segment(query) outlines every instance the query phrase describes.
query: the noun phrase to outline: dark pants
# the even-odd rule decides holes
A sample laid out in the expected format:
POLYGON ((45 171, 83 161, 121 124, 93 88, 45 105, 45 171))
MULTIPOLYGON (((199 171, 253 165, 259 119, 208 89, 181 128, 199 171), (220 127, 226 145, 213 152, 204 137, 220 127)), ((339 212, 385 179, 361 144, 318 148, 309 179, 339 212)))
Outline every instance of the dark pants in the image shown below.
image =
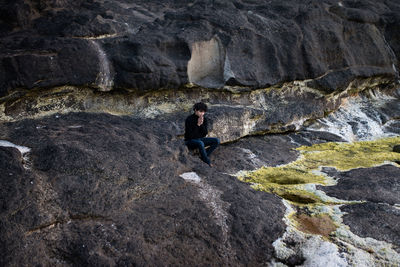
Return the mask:
POLYGON ((198 148, 201 156, 201 158, 205 163, 210 164, 210 160, 209 157, 212 152, 217 148, 220 143, 219 139, 218 138, 204 137, 206 138, 191 139, 185 142, 189 149, 194 149, 198 148), (209 148, 204 148, 207 147, 209 148))

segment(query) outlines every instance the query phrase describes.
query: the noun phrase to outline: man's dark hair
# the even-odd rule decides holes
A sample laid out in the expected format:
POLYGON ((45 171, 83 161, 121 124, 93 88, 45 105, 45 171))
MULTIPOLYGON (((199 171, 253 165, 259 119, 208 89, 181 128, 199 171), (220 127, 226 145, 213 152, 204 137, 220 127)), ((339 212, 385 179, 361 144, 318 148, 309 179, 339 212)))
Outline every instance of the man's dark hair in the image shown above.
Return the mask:
POLYGON ((198 110, 196 111, 202 111, 207 112, 208 108, 206 104, 202 102, 200 102, 195 104, 194 104, 193 109, 194 111, 198 110))

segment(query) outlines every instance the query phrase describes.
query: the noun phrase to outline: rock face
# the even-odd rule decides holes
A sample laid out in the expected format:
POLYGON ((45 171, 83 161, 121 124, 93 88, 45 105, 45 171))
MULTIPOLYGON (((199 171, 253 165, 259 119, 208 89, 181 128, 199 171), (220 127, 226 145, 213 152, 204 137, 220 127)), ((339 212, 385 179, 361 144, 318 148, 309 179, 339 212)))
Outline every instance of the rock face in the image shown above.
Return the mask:
POLYGON ((328 92, 344 88, 353 78, 381 75, 392 77, 398 76, 398 60, 400 56, 400 42, 397 31, 400 25, 400 4, 396 1, 306 1, 294 0, 282 2, 278 1, 236 1, 230 2, 205 0, 192 2, 182 1, 116 1, 103 0, 64 2, 65 1, 2 1, 0 20, 0 96, 21 88, 50 87, 65 85, 82 85, 96 87, 100 90, 107 91, 113 88, 125 88, 141 90, 152 90, 160 88, 177 88, 190 82, 203 86, 219 88, 225 84, 260 88, 286 81, 313 79, 309 86, 328 92))
MULTIPOLYGON (((395 0, 336 1, 331 0, 245 1, 202 0, 196 1, 136 1, 120 0, 58 1, 7 0, 0 3, 0 265, 91 266, 171 265, 178 266, 258 266, 263 265, 346 266, 399 265, 399 171, 397 147, 400 128, 399 60, 400 56, 400 4, 395 0), (391 161, 393 165, 358 165, 352 150, 335 150, 352 163, 352 167, 341 172, 331 167, 328 153, 322 154, 329 160, 307 162, 300 147, 330 142, 353 142, 354 148, 361 145, 356 141, 377 139, 391 136, 394 141, 375 154, 373 146, 358 151, 368 160, 367 152, 391 161), (211 155, 215 167, 209 168, 195 155, 189 154, 182 140, 184 118, 190 114, 192 105, 200 100, 209 104, 210 135, 219 137, 223 144, 211 155), (247 184, 240 181, 241 174, 264 167, 282 170, 260 193, 261 183, 247 184), (307 173, 298 163, 314 167, 307 173)), ((329 143, 319 146, 334 149, 338 144, 329 143)))
MULTIPOLYGON (((12 147, 0 147, 1 188, 0 195, 2 201, 0 226, 1 253, 0 262, 2 266, 36 264, 60 265, 64 264, 79 265, 188 265, 233 264, 256 265, 271 261, 273 254, 272 242, 283 233, 285 226, 282 220, 285 208, 276 196, 255 191, 225 172, 235 173, 239 168, 248 169, 256 167, 251 160, 242 157, 241 149, 248 149, 260 142, 257 138, 217 151, 214 170, 210 168, 199 159, 188 154, 181 140, 176 138, 170 123, 154 120, 144 120, 100 114, 72 113, 68 115, 57 115, 38 120, 27 120, 1 125, 1 137, 30 148, 30 152, 22 157, 19 151, 12 147), (194 170, 203 182, 198 184, 183 180, 179 175, 194 170)), ((274 143, 281 142, 280 153, 275 156, 276 162, 285 161, 290 157, 290 140, 276 137, 274 143)), ((271 142, 266 142, 264 148, 271 146, 271 142)))
POLYGON ((372 168, 362 168, 353 170, 346 172, 336 172, 328 173, 332 176, 338 178, 338 184, 335 186, 322 188, 328 195, 336 197, 340 199, 349 200, 369 201, 375 203, 385 203, 390 205, 394 205, 400 202, 398 191, 400 190, 400 181, 394 177, 400 177, 400 168, 390 165, 384 165, 384 166, 372 168))
POLYGON ((344 222, 348 225, 354 233, 362 237, 370 237, 381 241, 385 241, 396 245, 395 248, 400 253, 400 247, 395 244, 400 244, 400 236, 399 232, 400 228, 398 224, 400 217, 400 213, 398 208, 382 203, 375 203, 369 202, 364 204, 350 205, 343 208, 342 211, 349 214, 344 216, 344 222))
MULTIPOLYGON (((400 213, 398 209, 395 205, 400 203, 400 197, 398 193, 400 190, 400 168, 390 165, 379 166, 381 167, 369 168, 362 168, 353 170, 346 172, 327 172, 332 176, 339 179, 336 186, 320 188, 329 195, 341 199, 363 201, 366 203, 347 205, 341 209, 347 213, 344 217, 344 222, 349 225, 352 231, 358 235, 364 237, 372 237, 377 240, 385 241, 394 244, 400 244, 400 228, 398 222, 400 218, 400 213)), ((400 251, 399 246, 396 250, 400 251)))
POLYGON ((267 133, 281 133, 299 130, 304 124, 323 117, 338 108, 345 97, 370 89, 381 89, 398 96, 396 84, 400 43, 396 34, 400 21, 399 4, 395 1, 307 1, 291 0, 284 3, 280 1, 236 1, 232 2, 203 0, 192 3, 185 1, 134 1, 116 1, 101 0, 68 2, 58 1, 7 1, 0 4, 0 97, 1 119, 7 121, 65 112, 102 112, 135 116, 139 118, 153 118, 166 115, 178 125, 194 102, 203 101, 216 107, 213 116, 216 135, 224 142, 233 141, 243 136, 267 133), (229 121, 229 127, 221 127, 221 122, 229 121))

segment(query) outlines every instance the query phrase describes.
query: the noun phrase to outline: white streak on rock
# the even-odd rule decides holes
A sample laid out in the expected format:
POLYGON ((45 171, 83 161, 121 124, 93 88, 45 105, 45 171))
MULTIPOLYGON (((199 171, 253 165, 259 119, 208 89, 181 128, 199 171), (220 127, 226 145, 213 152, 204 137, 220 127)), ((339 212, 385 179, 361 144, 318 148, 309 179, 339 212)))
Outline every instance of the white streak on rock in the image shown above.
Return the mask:
POLYGON ((335 112, 325 118, 317 120, 314 124, 307 128, 309 130, 327 132, 334 134, 349 142, 368 140, 390 136, 383 131, 383 122, 380 114, 371 107, 370 101, 359 98, 353 98, 355 99, 350 99, 335 112))
POLYGON ((110 63, 105 52, 100 45, 96 40, 89 40, 91 43, 95 48, 98 54, 98 56, 100 63, 100 68, 96 81, 97 86, 99 87, 101 91, 109 91, 112 89, 113 83, 113 79, 111 73, 110 63))
POLYGON ((398 71, 394 63, 393 62, 392 67, 393 69, 396 74, 398 75, 398 71))
POLYGON ((17 149, 21 154, 23 161, 23 167, 28 170, 29 168, 30 170, 30 164, 31 166, 30 160, 28 156, 31 149, 27 147, 17 145, 5 140, 0 140, 0 146, 5 147, 12 147, 17 149))
POLYGON ((114 34, 107 34, 95 36, 78 37, 74 37, 77 38, 79 38, 89 40, 95 40, 111 38, 117 37, 120 34, 116 33, 112 33, 114 34))
POLYGON ((224 73, 224 80, 225 82, 229 80, 231 78, 235 78, 235 76, 231 68, 231 65, 229 60, 228 55, 225 56, 224 73))
POLYGON ((294 125, 296 130, 297 131, 301 129, 303 127, 304 123, 308 118, 301 118, 297 120, 293 120, 290 124, 289 122, 289 125, 294 125))
POLYGON ((371 99, 375 102, 382 103, 380 104, 385 104, 385 101, 390 101, 397 100, 397 98, 392 95, 388 94, 381 90, 368 90, 366 93, 369 99, 371 99))
POLYGON ((251 150, 244 148, 238 148, 243 152, 244 152, 245 157, 249 159, 255 167, 260 167, 266 165, 265 162, 261 161, 251 150))
POLYGON ((386 242, 373 239, 368 237, 364 238, 358 236, 352 233, 347 226, 341 225, 336 231, 336 238, 337 242, 342 244, 342 246, 346 247, 348 260, 355 266, 385 266, 385 264, 390 264, 387 266, 400 266, 400 256, 393 248, 392 244, 386 242))
POLYGON ((384 34, 382 34, 382 37, 385 44, 387 48, 390 59, 392 62, 392 67, 394 71, 396 77, 399 81, 399 72, 396 67, 397 62, 397 58, 396 54, 393 50, 389 43, 387 41, 384 34))
POLYGON ((216 224, 221 227, 222 232, 223 236, 223 246, 220 248, 222 253, 229 258, 233 258, 234 254, 229 241, 229 227, 227 224, 227 220, 228 216, 227 209, 229 208, 230 204, 222 200, 221 197, 222 192, 205 182, 194 172, 188 172, 180 175, 180 177, 189 182, 196 184, 199 188, 199 196, 202 201, 212 210, 216 224))
POLYGON ((30 152, 30 148, 24 146, 20 146, 12 143, 8 141, 2 140, 0 140, 0 146, 5 147, 12 147, 18 149, 22 156, 23 155, 26 153, 30 152))

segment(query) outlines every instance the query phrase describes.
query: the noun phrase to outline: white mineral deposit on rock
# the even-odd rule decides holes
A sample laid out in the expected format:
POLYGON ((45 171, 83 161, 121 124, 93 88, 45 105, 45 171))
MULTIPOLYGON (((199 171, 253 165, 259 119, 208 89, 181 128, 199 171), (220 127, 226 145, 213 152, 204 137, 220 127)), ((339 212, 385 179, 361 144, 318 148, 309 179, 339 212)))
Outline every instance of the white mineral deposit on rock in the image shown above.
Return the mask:
POLYGON ((21 154, 23 161, 23 167, 28 170, 32 166, 30 166, 31 164, 28 154, 31 150, 29 147, 21 146, 17 145, 5 140, 0 140, 0 146, 5 147, 12 147, 17 149, 21 154))
POLYGON ((389 133, 385 133, 382 127, 383 123, 382 118, 383 114, 381 114, 377 111, 371 108, 371 102, 362 98, 350 98, 336 111, 329 115, 325 118, 319 119, 314 124, 307 128, 308 130, 326 132, 332 133, 349 142, 355 141, 370 140, 392 135, 389 133))
MULTIPOLYGON (((295 222, 291 220, 291 215, 295 213, 295 210, 287 200, 282 200, 287 209, 285 215, 284 220, 287 225, 286 231, 282 237, 273 242, 276 257, 281 260, 284 261, 294 256, 305 259, 304 263, 300 266, 321 266, 325 267, 330 266, 384 266, 388 263, 392 266, 397 266, 400 262, 400 256, 393 248, 392 244, 374 239, 369 237, 363 238, 358 236, 351 232, 348 226, 343 223, 342 215, 346 214, 340 210, 340 205, 331 206, 329 205, 318 205, 310 209, 315 214, 329 214, 330 217, 339 227, 332 233, 329 241, 324 240, 321 236, 305 233, 297 229, 295 222)), ((345 202, 344 200, 334 200, 345 202)))
POLYGON ((266 165, 265 162, 261 161, 251 150, 244 148, 240 148, 240 149, 244 154, 245 157, 250 160, 255 167, 260 167, 266 165))
POLYGON ((312 236, 311 238, 307 239, 301 248, 301 251, 305 260, 304 264, 301 266, 314 267, 318 266, 331 267, 339 267, 344 266, 342 267, 348 266, 348 263, 344 257, 343 253, 339 253, 339 248, 334 244, 324 240, 319 236, 312 236))
POLYGON ((231 67, 229 59, 227 54, 226 53, 224 68, 224 80, 225 82, 229 80, 231 78, 235 78, 235 76, 232 70, 231 71, 231 67))
POLYGON ((286 231, 282 237, 273 242, 273 245, 275 249, 275 254, 277 258, 284 261, 294 256, 304 259, 304 263, 299 266, 321 266, 328 267, 349 266, 344 252, 339 252, 340 250, 336 244, 324 240, 321 236, 317 235, 307 234, 297 230, 290 218, 290 215, 294 213, 295 211, 287 201, 283 199, 283 202, 287 209, 284 219, 287 225, 286 231))
POLYGON ((230 205, 230 204, 222 200, 221 197, 222 192, 205 182, 194 172, 188 172, 180 175, 180 177, 189 182, 191 182, 199 186, 199 196, 202 201, 211 209, 214 216, 215 222, 221 229, 223 234, 223 245, 220 249, 222 253, 229 257, 233 257, 233 252, 228 238, 229 236, 229 227, 227 223, 228 213, 227 211, 230 205))
POLYGON ((5 140, 0 140, 0 146, 5 147, 12 147, 17 149, 21 154, 22 155, 23 155, 30 152, 31 149, 27 147, 23 146, 21 146, 17 145, 5 140))
POLYGON ((369 237, 363 238, 356 235, 350 231, 348 226, 343 224, 335 231, 335 239, 337 243, 341 244, 347 251, 347 259, 355 266, 385 266, 385 264, 390 264, 387 266, 400 266, 400 254, 395 251, 392 244, 382 241, 377 240, 369 237))
POLYGON ((397 59, 396 53, 395 53, 390 45, 386 39, 384 34, 383 33, 382 37, 388 51, 388 54, 392 63, 392 67, 397 79, 399 79, 399 73, 396 67, 397 59))
POLYGON ((224 82, 224 76, 226 77, 231 76, 230 66, 225 66, 225 51, 219 39, 215 37, 208 41, 197 42, 192 45, 191 54, 191 58, 188 63, 187 70, 189 82, 195 84, 200 85, 206 87, 214 87, 214 88, 223 86, 224 82))
POLYGON ((307 121, 308 118, 300 118, 296 120, 293 120, 290 124, 295 126, 296 131, 300 130, 303 126, 305 121, 307 121))
POLYGON ((184 173, 179 176, 182 178, 190 182, 199 183, 201 182, 201 178, 196 174, 198 173, 192 172, 186 172, 188 173, 184 173))
POLYGON ((98 54, 99 59, 100 63, 100 69, 98 75, 96 79, 96 83, 102 92, 103 91, 110 91, 112 88, 113 84, 113 80, 111 72, 110 63, 105 52, 98 42, 95 40, 90 40, 91 43, 95 48, 98 54))
POLYGON ((278 238, 277 240, 273 242, 273 246, 275 250, 275 255, 279 260, 284 261, 288 260, 291 257, 297 256, 299 258, 304 258, 301 252, 301 248, 307 240, 306 234, 299 231, 294 227, 290 219, 290 215, 295 213, 295 211, 288 201, 283 199, 282 201, 286 208, 285 215, 283 219, 287 226, 286 230, 282 237, 278 238), (290 243, 290 245, 287 244, 290 243))

